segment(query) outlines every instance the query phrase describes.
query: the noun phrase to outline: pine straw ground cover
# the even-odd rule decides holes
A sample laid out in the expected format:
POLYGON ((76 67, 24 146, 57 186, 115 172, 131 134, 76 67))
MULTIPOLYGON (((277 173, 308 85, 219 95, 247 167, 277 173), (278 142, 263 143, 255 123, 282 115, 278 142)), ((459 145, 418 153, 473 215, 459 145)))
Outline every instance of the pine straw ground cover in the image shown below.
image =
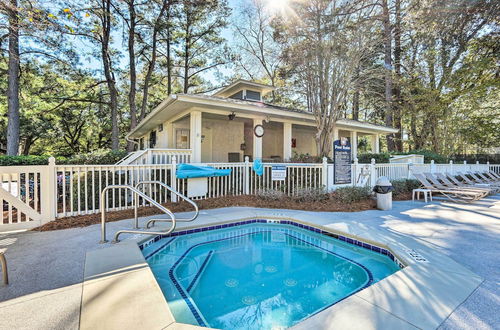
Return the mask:
MULTIPOLYGON (((302 201, 298 202, 296 198, 288 197, 284 197, 277 200, 266 200, 259 197, 250 195, 230 196, 202 200, 196 201, 201 210, 238 206, 264 208, 289 209, 312 211, 337 212, 353 212, 376 209, 376 201, 372 198, 367 198, 357 202, 347 203, 340 201, 332 192, 326 199, 319 201, 302 201)), ((100 213, 60 218, 33 229, 37 231, 46 231, 57 230, 87 226, 100 223, 100 213)), ((107 221, 110 222, 133 218, 133 209, 111 212, 107 213, 107 221)), ((192 211, 192 206, 185 202, 175 204, 169 203, 163 205, 175 212, 192 211)), ((139 217, 149 216, 162 213, 154 207, 142 207, 138 209, 139 217)), ((411 194, 406 193, 393 196, 395 200, 407 200, 411 198, 411 194)))

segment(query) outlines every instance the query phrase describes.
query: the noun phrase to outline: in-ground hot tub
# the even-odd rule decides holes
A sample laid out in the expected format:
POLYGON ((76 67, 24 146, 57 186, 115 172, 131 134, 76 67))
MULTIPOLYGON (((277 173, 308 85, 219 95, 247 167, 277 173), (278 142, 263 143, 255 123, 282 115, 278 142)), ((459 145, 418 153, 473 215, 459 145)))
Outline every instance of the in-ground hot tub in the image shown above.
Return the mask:
POLYGON ((151 268, 177 322, 223 329, 280 329, 292 326, 399 270, 403 265, 391 252, 381 247, 365 243, 288 220, 250 220, 240 222, 182 231, 163 237, 157 237, 139 246, 151 268))

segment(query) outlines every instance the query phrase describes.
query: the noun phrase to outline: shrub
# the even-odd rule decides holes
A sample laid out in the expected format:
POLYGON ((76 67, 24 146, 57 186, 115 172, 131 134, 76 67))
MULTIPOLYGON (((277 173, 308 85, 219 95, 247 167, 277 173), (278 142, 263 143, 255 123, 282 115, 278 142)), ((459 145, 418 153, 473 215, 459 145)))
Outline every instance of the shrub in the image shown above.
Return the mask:
POLYGON ((294 199, 300 202, 313 202, 326 200, 329 197, 327 191, 323 188, 299 188, 295 193, 294 199))
POLYGON ((66 159, 65 164, 76 164, 93 165, 97 165, 114 164, 127 155, 127 151, 123 150, 117 151, 109 150, 103 149, 105 150, 99 150, 89 153, 85 154, 81 154, 75 155, 66 159))
POLYGON ((419 188, 421 185, 418 180, 408 179, 402 179, 400 180, 396 180, 390 181, 394 188, 393 193, 395 195, 396 195, 408 193, 411 193, 413 189, 419 188))
POLYGON ((371 191, 369 187, 353 187, 350 186, 346 187, 342 187, 335 190, 334 196, 342 202, 345 203, 349 203, 358 202, 365 199, 369 198, 371 194, 371 191))
POLYGON ((389 153, 381 153, 377 154, 371 153, 365 153, 363 154, 359 154, 358 157, 358 162, 361 163, 365 164, 366 163, 370 163, 372 158, 375 159, 376 163, 389 163, 390 155, 389 153))
MULTIPOLYGON (((12 166, 33 165, 47 165, 49 156, 26 155, 22 155, 18 156, 0 156, 0 166, 12 166)), ((61 160, 64 158, 60 158, 61 160)))
MULTIPOLYGON (((298 153, 294 151, 292 156, 289 160, 289 162, 298 163, 322 163, 323 159, 323 157, 319 156, 313 156, 307 153, 305 154, 298 154, 298 153)), ((331 163, 332 161, 333 160, 329 157, 327 157, 328 162, 331 163)))
POLYGON ((407 152, 398 154, 414 154, 423 155, 424 157, 424 162, 426 163, 430 163, 432 159, 433 160, 437 163, 443 164, 448 162, 448 158, 447 157, 430 150, 414 150, 407 152))
POLYGON ((283 191, 272 189, 261 189, 257 190, 257 197, 262 198, 260 199, 272 201, 280 200, 286 197, 286 195, 283 191))
MULTIPOLYGON (((62 157, 56 157, 56 164, 77 164, 98 165, 115 164, 128 153, 125 151, 99 150, 91 153, 75 155, 68 158, 62 157)), ((48 163, 49 155, 22 155, 18 156, 0 156, 0 166, 11 166, 34 165, 47 165, 48 163)))

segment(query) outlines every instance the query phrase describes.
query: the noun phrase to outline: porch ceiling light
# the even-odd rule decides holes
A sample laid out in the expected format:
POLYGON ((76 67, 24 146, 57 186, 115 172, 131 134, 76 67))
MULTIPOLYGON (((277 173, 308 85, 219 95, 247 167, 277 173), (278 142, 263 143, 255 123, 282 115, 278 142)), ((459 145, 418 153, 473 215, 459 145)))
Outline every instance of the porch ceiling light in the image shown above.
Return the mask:
POLYGON ((232 121, 233 120, 234 120, 236 116, 234 112, 234 110, 232 113, 228 115, 228 119, 232 121))

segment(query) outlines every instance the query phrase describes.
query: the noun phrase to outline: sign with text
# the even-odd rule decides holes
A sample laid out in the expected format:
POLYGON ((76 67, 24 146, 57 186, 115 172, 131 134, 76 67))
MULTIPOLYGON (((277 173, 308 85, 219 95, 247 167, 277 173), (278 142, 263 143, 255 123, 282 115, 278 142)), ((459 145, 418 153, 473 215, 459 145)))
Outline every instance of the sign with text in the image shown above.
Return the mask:
POLYGON ((342 138, 339 140, 334 141, 333 149, 334 151, 333 160, 334 158, 334 184, 350 184, 352 179, 351 176, 351 146, 349 142, 346 138, 342 138))
POLYGON ((283 165, 272 165, 272 172, 271 170, 272 181, 284 181, 286 178, 287 167, 283 165))

